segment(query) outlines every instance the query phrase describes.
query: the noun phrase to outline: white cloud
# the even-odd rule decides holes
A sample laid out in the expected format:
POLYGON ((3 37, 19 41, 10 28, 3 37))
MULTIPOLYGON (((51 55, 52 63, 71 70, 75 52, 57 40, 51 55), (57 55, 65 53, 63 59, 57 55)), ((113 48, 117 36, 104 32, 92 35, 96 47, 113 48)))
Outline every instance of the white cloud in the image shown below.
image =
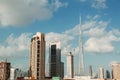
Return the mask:
MULTIPOLYGON (((110 22, 109 21, 105 21, 99 20, 100 16, 101 15, 97 15, 93 16, 88 16, 92 18, 90 19, 86 18, 88 19, 86 22, 82 23, 83 35, 86 39, 83 39, 84 45, 84 49, 86 52, 95 53, 110 53, 114 51, 116 47, 114 47, 116 46, 112 44, 115 42, 119 42, 120 40, 120 34, 119 36, 120 31, 118 29, 116 32, 116 29, 107 30, 108 26, 110 22)), ((72 36, 77 36, 73 38, 75 38, 78 37, 79 33, 79 24, 77 25, 73 28, 65 31, 65 32, 63 33, 68 34, 72 36)), ((78 53, 79 50, 78 49, 76 53, 78 53)), ((76 47, 77 49, 79 48, 77 47, 76 47)))
POLYGON ((0 0, 0 23, 3 27, 8 26, 16 26, 25 25, 36 20, 45 20, 51 18, 53 16, 54 10, 58 10, 60 7, 67 6, 67 3, 63 3, 58 0, 55 0, 52 4, 48 2, 50 1, 46 0, 0 0))
POLYGON ((117 42, 120 41, 120 34, 119 36, 115 36, 117 35, 112 31, 114 30, 111 30, 107 31, 107 26, 108 28, 109 20, 108 22, 106 21, 96 21, 93 25, 92 23, 92 27, 88 28, 90 29, 84 30, 84 36, 87 36, 88 37, 85 43, 85 46, 84 47, 87 52, 98 53, 109 53, 114 51, 115 49, 115 45, 114 47, 113 42, 117 42))
POLYGON ((106 1, 107 0, 93 0, 92 3, 91 7, 92 6, 94 8, 99 9, 103 9, 107 8, 106 1))
POLYGON ((85 50, 89 52, 98 53, 105 53, 112 52, 114 49, 114 47, 111 43, 107 38, 108 37, 104 38, 105 37, 99 38, 91 38, 93 37, 89 38, 85 44, 85 50))
POLYGON ((52 9, 54 9, 54 11, 57 11, 59 8, 64 6, 65 7, 69 6, 68 5, 68 3, 62 3, 58 0, 56 0, 53 2, 52 2, 51 6, 52 4, 52 9))
POLYGON ((100 21, 97 22, 97 21, 94 23, 90 25, 93 26, 88 29, 90 30, 86 30, 85 29, 84 34, 88 36, 93 36, 91 37, 95 36, 93 37, 98 37, 102 36, 107 33, 105 30, 108 25, 108 22, 100 21))
MULTIPOLYGON (((112 44, 115 42, 120 42, 120 34, 118 36, 118 34, 120 31, 115 29, 108 30, 108 31, 106 30, 108 26, 109 22, 107 21, 97 20, 93 18, 96 16, 94 16, 90 19, 92 20, 88 20, 83 23, 82 22, 83 34, 83 38, 85 37, 85 39, 83 39, 84 44, 84 49, 86 52, 101 53, 109 53, 114 51, 116 47, 114 47, 116 46, 112 44)), ((61 33, 50 32, 46 34, 46 41, 47 46, 46 44, 47 49, 49 46, 49 42, 55 40, 60 40, 61 42, 62 53, 65 54, 68 52, 66 51, 73 51, 74 47, 76 49, 75 53, 77 53, 79 52, 78 47, 78 40, 77 40, 79 36, 79 24, 76 25, 76 26, 71 29, 65 31, 61 33)), ((21 36, 15 37, 13 34, 9 35, 9 37, 5 40, 4 45, 0 45, 0 56, 9 56, 16 55, 16 53, 24 53, 24 52, 29 50, 29 46, 30 42, 29 43, 30 38, 30 34, 26 33, 22 33, 24 34, 19 35, 21 36)))
MULTIPOLYGON (((97 9, 101 10, 99 9, 105 9, 109 7, 106 5, 107 0, 80 0, 80 2, 86 2, 91 4, 89 4, 92 8, 97 9)), ((88 15, 88 17, 89 17, 89 16, 88 15)))
MULTIPOLYGON (((61 33, 57 33, 51 32, 46 34, 46 38, 47 44, 46 43, 47 48, 49 47, 49 43, 52 41, 57 41, 55 40, 60 41, 61 44, 62 54, 66 54, 68 52, 65 50, 69 50, 70 51, 72 47, 73 39, 74 41, 74 36, 72 36, 67 34, 61 33)), ((49 49, 47 49, 47 50, 48 50, 49 49)))
MULTIPOLYGON (((84 49, 86 52, 99 53, 110 53, 114 51, 116 47, 114 47, 116 46, 112 44, 115 42, 119 42, 120 40, 120 35, 117 34, 118 32, 119 34, 120 32, 117 30, 117 33, 114 32, 116 31, 116 30, 112 30, 114 29, 107 31, 107 26, 108 28, 109 21, 103 21, 99 20, 99 21, 92 19, 92 21, 90 20, 91 21, 86 21, 86 22, 82 24, 83 32, 83 34, 84 32, 83 37, 86 37, 86 39, 83 39, 84 45, 84 49)), ((62 53, 67 53, 65 52, 73 51, 72 49, 76 48, 75 49, 75 53, 77 53, 80 51, 78 50, 79 48, 78 46, 80 45, 74 46, 74 44, 78 44, 79 43, 74 41, 76 41, 77 38, 78 40, 79 34, 79 24, 77 25, 71 29, 67 30, 62 33, 57 33, 51 32, 46 34, 46 41, 49 41, 47 42, 54 40, 60 40, 61 42, 62 53)), ((94 18, 93 16, 92 18, 94 18)))
POLYGON ((22 33, 20 36, 16 37, 12 34, 10 35, 9 36, 6 40, 5 43, 4 41, 2 45, 0 45, 0 56, 5 57, 11 57, 16 56, 20 56, 24 54, 25 56, 26 52, 25 54, 26 50, 28 53, 30 42, 30 35, 32 34, 28 33, 22 33))
MULTIPOLYGON (((85 50, 88 52, 94 52, 101 53, 110 52, 114 50, 114 45, 113 47, 112 42, 117 41, 118 41, 118 38, 117 37, 113 35, 113 33, 109 31, 108 33, 106 30, 106 29, 108 25, 109 22, 101 21, 102 20, 98 21, 97 19, 99 18, 99 15, 96 15, 92 17, 91 15, 91 20, 89 20, 84 23, 82 23, 83 34, 84 32, 83 36, 87 36, 86 40, 85 38, 84 40, 85 44, 84 45, 85 50), (105 35, 106 33, 106 37, 105 35)), ((47 36, 46 38, 47 42, 48 40, 50 41, 56 39, 61 41, 62 47, 61 45, 62 49, 62 52, 65 53, 66 51, 67 48, 67 51, 73 51, 72 49, 76 48, 75 49, 75 53, 78 53, 79 52, 78 48, 79 48, 78 46, 80 45, 74 46, 74 43, 78 44, 79 43, 74 41, 77 39, 78 39, 79 35, 79 24, 76 25, 76 26, 71 29, 67 30, 62 33, 57 33, 51 32, 46 35, 47 36)))

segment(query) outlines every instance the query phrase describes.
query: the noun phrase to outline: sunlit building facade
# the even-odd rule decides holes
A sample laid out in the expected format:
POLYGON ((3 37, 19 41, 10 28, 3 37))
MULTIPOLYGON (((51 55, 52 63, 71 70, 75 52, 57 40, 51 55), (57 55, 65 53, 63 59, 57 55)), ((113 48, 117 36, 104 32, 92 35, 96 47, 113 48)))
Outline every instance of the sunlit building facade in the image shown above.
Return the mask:
POLYGON ((43 33, 37 32, 36 35, 33 36, 31 40, 30 55, 30 63, 31 73, 31 77, 33 77, 35 79, 40 80, 44 80, 45 78, 45 35, 43 33))
POLYGON ((74 76, 74 67, 73 56, 71 52, 69 52, 67 56, 67 77, 69 78, 73 78, 74 76))
POLYGON ((113 79, 120 79, 120 63, 117 63, 112 65, 113 69, 113 79))
POLYGON ((12 65, 8 62, 0 62, 0 80, 9 80, 10 76, 10 68, 11 66, 9 65, 12 65))

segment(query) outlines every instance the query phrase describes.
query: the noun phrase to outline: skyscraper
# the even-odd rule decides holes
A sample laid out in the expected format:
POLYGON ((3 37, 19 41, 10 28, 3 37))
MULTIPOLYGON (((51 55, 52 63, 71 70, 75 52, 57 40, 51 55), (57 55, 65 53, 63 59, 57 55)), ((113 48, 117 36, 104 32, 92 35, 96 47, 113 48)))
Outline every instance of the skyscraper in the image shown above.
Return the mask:
POLYGON ((45 78, 45 37, 43 33, 37 32, 36 35, 33 36, 31 40, 31 44, 30 51, 31 55, 30 53, 30 61, 31 75, 32 77, 38 80, 44 80, 45 78))
POLYGON ((50 47, 49 52, 49 75, 52 77, 56 76, 61 77, 62 77, 61 72, 62 74, 61 69, 61 63, 62 65, 61 60, 61 55, 60 42, 58 41, 52 41, 54 42, 50 42, 49 49, 50 47))
POLYGON ((74 76, 74 67, 73 56, 71 52, 69 52, 67 56, 67 77, 69 78, 73 78, 74 76))
POLYGON ((120 63, 117 63, 112 65, 113 69, 113 79, 120 79, 120 63))
POLYGON ((78 66, 78 76, 84 76, 84 63, 83 59, 84 61, 83 57, 84 59, 83 52, 83 45, 82 34, 82 30, 81 19, 81 15, 80 17, 80 22, 79 31, 80 31, 79 35, 80 33, 79 38, 79 52, 78 55, 79 59, 78 63, 79 61, 78 66))

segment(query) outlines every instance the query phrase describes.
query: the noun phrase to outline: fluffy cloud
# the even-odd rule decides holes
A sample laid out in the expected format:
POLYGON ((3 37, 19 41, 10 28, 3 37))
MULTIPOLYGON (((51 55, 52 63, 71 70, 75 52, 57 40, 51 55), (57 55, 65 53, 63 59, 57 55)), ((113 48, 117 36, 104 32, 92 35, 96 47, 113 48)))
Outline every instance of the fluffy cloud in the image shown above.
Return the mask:
POLYGON ((30 40, 30 35, 32 34, 28 33, 22 33, 20 36, 16 37, 12 34, 10 35, 9 36, 6 40, 5 43, 4 41, 2 45, 0 45, 0 56, 5 57, 12 57, 18 55, 20 56, 24 54, 24 53, 27 54, 24 52, 28 52, 29 48, 30 40))
MULTIPOLYGON (((109 21, 96 20, 98 17, 97 18, 95 14, 89 21, 89 19, 82 23, 83 35, 83 39, 84 45, 83 43, 84 49, 85 51, 89 53, 109 53, 114 51, 116 47, 112 44, 115 42, 120 42, 120 31, 115 29, 109 30, 107 30, 107 29, 109 22, 109 21)), ((53 32, 46 33, 46 42, 47 51, 49 46, 50 41, 57 40, 61 42, 62 53, 65 54, 69 51, 73 51, 73 49, 75 49, 75 53, 78 53, 79 51, 78 43, 79 33, 79 24, 76 25, 76 26, 71 29, 65 31, 61 33, 57 33, 53 32)), ((25 51, 29 51, 30 38, 31 38, 29 33, 24 33, 17 37, 16 37, 12 34, 7 38, 3 44, 0 44, 0 56, 12 56, 17 54, 15 53, 25 53, 25 51)))
POLYGON ((117 33, 119 33, 118 29, 116 34, 116 29, 111 30, 107 31, 107 26, 108 28, 109 20, 108 22, 106 21, 107 22, 103 21, 96 21, 92 26, 92 27, 86 30, 84 30, 84 36, 87 36, 88 37, 84 45, 84 47, 85 51, 95 53, 110 53, 114 51, 115 50, 115 46, 112 44, 115 42, 119 42, 120 40, 120 35, 117 33))
POLYGON ((99 9, 103 9, 107 8, 106 4, 106 0, 93 0, 92 3, 91 7, 92 6, 94 8, 99 9))
POLYGON ((91 3, 89 4, 92 8, 97 9, 106 9, 107 8, 106 1, 107 0, 80 0, 80 2, 84 2, 91 3))
POLYGON ((104 38, 91 38, 93 37, 89 38, 85 44, 85 50, 89 52, 99 53, 103 53, 112 52, 114 49, 114 47, 111 43, 107 38, 108 37, 104 38))
POLYGON ((49 47, 49 43, 52 41, 60 41, 61 45, 62 53, 65 54, 67 53, 67 50, 71 51, 72 45, 71 43, 73 43, 74 38, 75 37, 67 34, 61 33, 57 33, 51 32, 46 34, 47 48, 49 47))
MULTIPOLYGON (((114 47, 116 46, 112 44, 115 42, 119 42, 120 40, 120 31, 115 29, 107 30, 108 24, 111 22, 107 21, 105 21, 99 20, 97 19, 101 17, 98 15, 94 15, 96 16, 91 16, 90 15, 91 19, 89 19, 83 23, 82 22, 83 35, 83 39, 84 45, 83 43, 84 49, 85 51, 89 53, 110 53, 114 51, 116 47, 114 47)), ((78 44, 78 40, 77 40, 79 36, 79 27, 80 27, 78 23, 76 26, 71 29, 65 31, 61 33, 57 33, 51 32, 46 35, 47 36, 46 40, 49 41, 56 39, 54 40, 60 40, 62 45, 61 48, 62 48, 62 52, 65 53, 69 51, 73 51, 71 50, 75 48, 75 53, 78 53, 79 52, 79 48, 78 45, 76 46, 73 44, 78 44)))
MULTIPOLYGON (((84 44, 83 47, 84 45, 84 49, 86 52, 93 53, 109 53, 114 52, 115 48, 116 48, 114 43, 116 42, 120 42, 120 31, 116 29, 107 30, 108 26, 110 22, 108 21, 97 20, 100 18, 100 15, 96 15, 94 16, 89 16, 89 19, 87 15, 87 18, 88 20, 86 22, 82 23, 83 34, 83 38, 86 38, 84 39, 83 40, 84 44)), ((64 32, 66 34, 68 34, 72 36, 77 36, 73 38, 75 38, 78 37, 79 33, 79 24, 77 25, 73 28, 64 32)), ((77 52, 75 53, 78 53, 79 49, 78 51, 78 47, 76 47, 77 52)))
POLYGON ((50 3, 50 1, 46 0, 0 0, 0 24, 4 26, 12 26, 10 25, 15 26, 24 25, 28 23, 32 22, 36 20, 44 20, 48 19, 52 17, 54 12, 60 8, 60 7, 67 6, 67 3, 65 3, 65 4, 61 2, 58 0, 54 0, 54 1, 50 3))

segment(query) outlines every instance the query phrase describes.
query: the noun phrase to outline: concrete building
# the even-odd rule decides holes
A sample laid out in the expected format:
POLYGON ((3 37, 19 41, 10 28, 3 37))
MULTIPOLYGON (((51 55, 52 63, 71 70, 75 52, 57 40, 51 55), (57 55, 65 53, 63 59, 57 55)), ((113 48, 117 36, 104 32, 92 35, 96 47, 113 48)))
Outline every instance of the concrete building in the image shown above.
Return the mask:
POLYGON ((11 64, 8 62, 0 62, 0 80, 9 80, 10 78, 10 68, 11 64))
POLYGON ((71 52, 69 52, 67 56, 67 77, 69 78, 73 78, 74 76, 74 67, 73 56, 71 52))
POLYGON ((104 79, 104 69, 102 68, 100 68, 99 73, 100 71, 99 75, 100 73, 100 79, 104 79))
MULTIPOLYGON (((63 63, 61 62, 61 49, 60 49, 60 42, 59 41, 53 41, 53 42, 50 42, 49 49, 50 52, 49 52, 49 75, 50 75, 50 77, 56 77, 57 76, 57 77, 61 77, 62 78, 63 76, 62 76, 63 75, 62 73, 64 72, 62 72, 63 70, 61 71, 61 64, 63 63), (61 74, 62 74, 62 75, 61 74)), ((62 67, 63 68, 63 67, 62 67)))
POLYGON ((10 70, 10 80, 15 80, 15 70, 16 69, 12 68, 10 70))
POLYGON ((120 63, 117 63, 112 65, 113 69, 113 79, 120 79, 120 63))
POLYGON ((31 77, 33 77, 35 79, 40 80, 44 80, 45 78, 45 35, 43 33, 37 32, 36 35, 33 36, 31 40, 30 53, 30 63, 31 73, 31 77))

